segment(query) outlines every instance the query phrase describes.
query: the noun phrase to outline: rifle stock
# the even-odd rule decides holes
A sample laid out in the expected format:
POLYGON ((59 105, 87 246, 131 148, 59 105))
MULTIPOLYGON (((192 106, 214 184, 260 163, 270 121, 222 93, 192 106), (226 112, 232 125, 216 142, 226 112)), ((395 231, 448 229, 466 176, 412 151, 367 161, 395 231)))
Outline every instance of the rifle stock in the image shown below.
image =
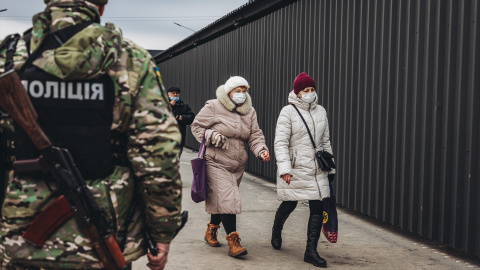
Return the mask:
POLYGON ((38 116, 37 116, 36 112, 18 75, 14 70, 11 70, 0 76, 0 104, 9 114, 16 123, 18 123, 31 139, 38 150, 41 150, 49 147, 52 145, 48 137, 44 133, 38 124, 36 120, 38 116))
POLYGON ((92 244, 97 251, 97 253, 103 262, 106 269, 125 269, 126 265, 125 260, 121 251, 113 235, 113 234, 106 238, 102 238, 95 227, 96 226, 91 226, 82 230, 88 237, 92 242, 92 244), (109 253, 104 252, 107 249, 109 253))

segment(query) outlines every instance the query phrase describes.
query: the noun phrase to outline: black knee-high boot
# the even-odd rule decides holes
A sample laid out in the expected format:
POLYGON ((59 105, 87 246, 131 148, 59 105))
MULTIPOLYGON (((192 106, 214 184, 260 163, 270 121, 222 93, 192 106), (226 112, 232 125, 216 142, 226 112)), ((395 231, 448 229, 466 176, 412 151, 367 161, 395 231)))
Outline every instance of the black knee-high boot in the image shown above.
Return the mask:
POLYGON ((327 263, 324 259, 319 256, 317 252, 317 246, 320 235, 323 222, 323 217, 318 215, 312 215, 309 219, 308 225, 307 240, 306 250, 304 256, 304 261, 318 267, 326 267, 327 263))
POLYGON ((285 215, 281 213, 281 212, 277 210, 274 221, 273 225, 272 230, 271 244, 273 248, 278 250, 281 248, 282 242, 281 233, 285 222, 289 216, 290 215, 285 215))

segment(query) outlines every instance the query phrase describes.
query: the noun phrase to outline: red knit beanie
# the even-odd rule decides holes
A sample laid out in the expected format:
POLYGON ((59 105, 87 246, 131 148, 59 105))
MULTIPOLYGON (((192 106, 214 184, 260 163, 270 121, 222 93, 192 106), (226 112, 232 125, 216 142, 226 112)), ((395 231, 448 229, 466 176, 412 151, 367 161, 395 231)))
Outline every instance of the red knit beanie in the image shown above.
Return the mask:
POLYGON ((297 94, 301 91, 307 87, 313 87, 316 89, 315 81, 308 75, 304 72, 301 72, 295 79, 293 85, 294 93, 297 94))

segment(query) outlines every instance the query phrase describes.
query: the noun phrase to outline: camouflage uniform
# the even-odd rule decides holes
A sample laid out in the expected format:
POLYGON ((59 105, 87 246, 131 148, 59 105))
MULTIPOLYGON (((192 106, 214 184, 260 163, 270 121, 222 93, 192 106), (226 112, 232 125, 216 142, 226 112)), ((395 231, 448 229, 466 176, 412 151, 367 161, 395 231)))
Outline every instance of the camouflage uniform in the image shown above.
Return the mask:
MULTIPOLYGON (((128 135, 128 157, 132 168, 116 166, 113 173, 105 179, 86 180, 97 204, 104 209, 119 242, 118 232, 125 229, 125 219, 134 197, 134 185, 137 184, 137 192, 144 205, 134 216, 133 221, 128 226, 128 234, 124 255, 127 262, 131 262, 146 254, 146 247, 143 241, 142 230, 146 225, 157 242, 169 243, 180 223, 181 199, 181 184, 178 155, 181 136, 175 120, 170 110, 162 82, 153 70, 155 66, 149 53, 131 41, 123 38, 119 29, 111 23, 101 26, 99 14, 94 4, 75 0, 53 0, 47 6, 45 11, 34 16, 30 51, 35 50, 49 32, 91 20, 95 21, 70 39, 61 47, 51 51, 46 51, 33 64, 50 74, 66 80, 94 78, 107 73, 114 82, 115 98, 112 129, 128 135)), ((74 219, 70 219, 49 237, 42 248, 37 248, 27 242, 20 236, 32 220, 59 195, 52 193, 43 180, 26 177, 17 177, 10 171, 0 226, 0 260, 5 264, 48 268, 89 269, 103 268, 88 239, 79 231, 74 219)), ((22 37, 18 42, 14 60, 14 69, 19 70, 27 58, 27 47, 22 37)), ((0 51, 0 74, 4 73, 5 49, 0 51)), ((2 121, 0 128, 12 128, 7 121, 2 121)))

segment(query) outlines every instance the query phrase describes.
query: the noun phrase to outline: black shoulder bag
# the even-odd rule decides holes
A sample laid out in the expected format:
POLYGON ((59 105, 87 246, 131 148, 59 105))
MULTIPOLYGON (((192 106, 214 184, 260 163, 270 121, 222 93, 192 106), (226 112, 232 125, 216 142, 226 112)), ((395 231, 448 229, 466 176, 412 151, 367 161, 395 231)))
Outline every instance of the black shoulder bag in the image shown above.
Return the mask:
MULTIPOLYGON (((335 168, 336 168, 336 166, 333 160, 334 156, 330 153, 324 150, 322 151, 317 151, 315 155, 316 156, 319 167, 324 171, 330 171, 335 168)), ((313 137, 305 120, 300 112, 297 107, 293 104, 291 104, 295 109, 298 113, 304 124, 307 129, 310 138, 314 148, 316 151, 316 145, 314 141, 313 137)))

